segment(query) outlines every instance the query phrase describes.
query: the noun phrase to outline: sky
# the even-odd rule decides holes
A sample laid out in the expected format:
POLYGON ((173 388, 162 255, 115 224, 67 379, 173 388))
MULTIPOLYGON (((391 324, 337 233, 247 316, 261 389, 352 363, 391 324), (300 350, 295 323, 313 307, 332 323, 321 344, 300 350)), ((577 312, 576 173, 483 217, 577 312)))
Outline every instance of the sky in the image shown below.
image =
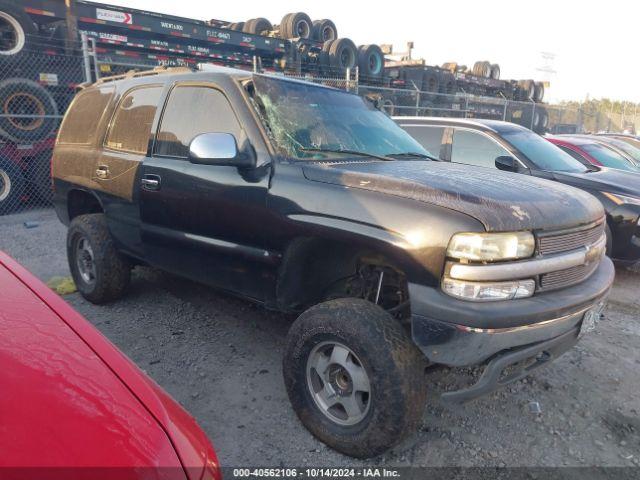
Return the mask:
POLYGON ((288 12, 304 11, 313 19, 331 18, 336 24, 339 36, 351 38, 357 45, 370 43, 393 44, 395 51, 405 51, 407 41, 414 41, 413 58, 424 58, 429 65, 440 65, 445 62, 453 61, 470 66, 477 60, 487 60, 501 65, 501 78, 549 80, 552 87, 546 91, 546 101, 579 100, 604 97, 640 103, 640 31, 640 2, 636 0, 579 1, 575 0, 458 0, 386 2, 334 0, 205 1, 191 0, 107 0, 106 3, 193 18, 241 21, 256 17, 265 17, 275 24, 288 12), (542 58, 542 52, 552 53, 554 57, 550 65, 556 73, 551 75, 538 71, 550 63, 542 58))

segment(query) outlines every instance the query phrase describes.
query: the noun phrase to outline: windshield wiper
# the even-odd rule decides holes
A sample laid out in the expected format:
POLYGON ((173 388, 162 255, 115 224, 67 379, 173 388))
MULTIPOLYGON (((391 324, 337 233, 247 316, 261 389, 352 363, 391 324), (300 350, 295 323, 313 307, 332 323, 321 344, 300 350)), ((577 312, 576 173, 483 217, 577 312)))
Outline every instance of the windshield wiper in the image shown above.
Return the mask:
POLYGON ((394 159, 386 156, 378 155, 366 152, 356 151, 358 150, 340 149, 316 148, 302 148, 299 150, 306 152, 331 153, 348 154, 352 155, 363 156, 385 161, 393 161, 394 159))
POLYGON ((439 161, 441 160, 437 158, 430 155, 417 152, 404 152, 400 153, 390 153, 386 155, 387 157, 396 158, 416 157, 420 158, 427 159, 434 161, 439 161))

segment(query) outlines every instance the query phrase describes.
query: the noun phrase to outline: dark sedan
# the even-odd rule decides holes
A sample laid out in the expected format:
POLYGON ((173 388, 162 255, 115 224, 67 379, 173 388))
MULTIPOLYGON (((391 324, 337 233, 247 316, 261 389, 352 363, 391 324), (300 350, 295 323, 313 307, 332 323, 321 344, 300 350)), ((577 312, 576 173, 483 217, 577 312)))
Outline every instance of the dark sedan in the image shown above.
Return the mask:
POLYGON ((443 161, 495 168, 553 180, 582 189, 592 194, 602 202, 607 213, 608 255, 621 262, 634 263, 640 260, 640 173, 610 169, 603 167, 587 167, 540 136, 521 126, 506 122, 487 120, 473 120, 421 117, 395 117, 396 121, 434 155, 443 161))

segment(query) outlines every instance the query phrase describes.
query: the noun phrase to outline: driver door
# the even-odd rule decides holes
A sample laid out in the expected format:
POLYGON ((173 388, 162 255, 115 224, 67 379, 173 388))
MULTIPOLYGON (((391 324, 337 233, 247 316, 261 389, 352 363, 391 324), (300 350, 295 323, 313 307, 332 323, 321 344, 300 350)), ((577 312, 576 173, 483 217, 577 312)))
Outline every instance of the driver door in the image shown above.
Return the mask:
POLYGON ((152 155, 143 162, 141 176, 141 202, 142 236, 149 262, 162 268, 210 285, 262 301, 265 295, 267 283, 275 267, 265 261, 264 242, 255 223, 266 216, 266 199, 269 177, 268 169, 245 171, 235 166, 194 164, 189 161, 189 143, 199 134, 216 132, 233 134, 239 149, 248 148, 247 136, 225 94, 213 85, 189 82, 174 85, 169 94, 158 129, 152 155))

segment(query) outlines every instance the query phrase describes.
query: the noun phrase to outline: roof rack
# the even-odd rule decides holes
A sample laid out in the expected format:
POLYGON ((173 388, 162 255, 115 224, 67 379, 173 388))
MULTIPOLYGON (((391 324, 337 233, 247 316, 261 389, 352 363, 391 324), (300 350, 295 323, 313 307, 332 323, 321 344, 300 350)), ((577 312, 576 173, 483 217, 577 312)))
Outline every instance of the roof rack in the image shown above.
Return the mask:
POLYGON ((165 74, 188 73, 194 72, 192 68, 186 67, 175 67, 157 66, 150 70, 139 71, 137 70, 130 70, 123 74, 109 76, 107 77, 103 77, 94 82, 94 85, 98 85, 119 80, 142 77, 165 74))

